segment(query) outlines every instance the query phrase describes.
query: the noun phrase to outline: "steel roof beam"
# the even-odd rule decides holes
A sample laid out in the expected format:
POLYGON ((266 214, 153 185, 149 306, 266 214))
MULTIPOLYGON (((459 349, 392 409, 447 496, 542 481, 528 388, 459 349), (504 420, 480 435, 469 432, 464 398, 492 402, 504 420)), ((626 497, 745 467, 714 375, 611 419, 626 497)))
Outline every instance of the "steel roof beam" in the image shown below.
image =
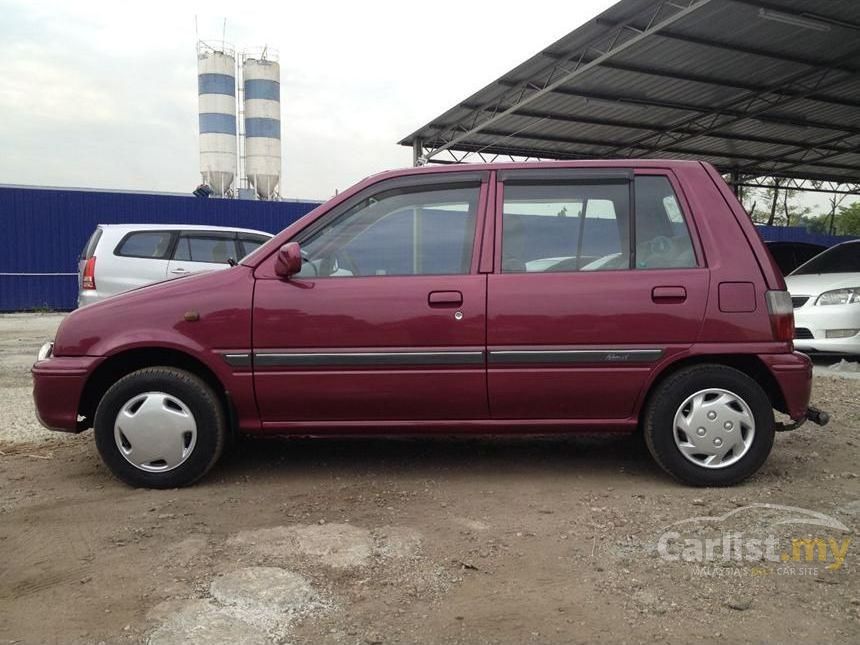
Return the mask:
POLYGON ((802 66, 815 67, 828 66, 832 69, 854 74, 860 73, 860 67, 843 64, 834 65, 825 60, 817 59, 809 59, 740 44, 730 43, 673 31, 665 30, 656 35, 662 38, 724 50, 734 53, 740 53, 762 57, 802 66))
MULTIPOLYGON (((532 159, 557 160, 585 160, 594 159, 593 155, 571 152, 560 152, 553 150, 492 144, 487 145, 472 143, 465 143, 457 147, 459 150, 473 154, 494 154, 500 156, 515 156, 532 159)), ((775 176, 800 180, 833 181, 833 174, 820 174, 813 172, 794 173, 790 172, 771 173, 766 169, 755 168, 746 172, 751 175, 775 176)), ((728 164, 715 163, 713 164, 723 173, 734 171, 739 171, 739 167, 728 164)), ((836 182, 840 185, 853 185, 852 180, 860 171, 859 167, 853 174, 844 178, 846 182, 836 182)), ((840 192, 826 190, 822 192, 840 192)), ((860 191, 860 184, 857 189, 860 191)))
MULTIPOLYGON (((633 96, 590 91, 567 88, 554 88, 553 93, 595 100, 634 104, 650 107, 655 107, 703 114, 716 110, 711 106, 700 105, 670 101, 663 101, 633 96)), ((728 116, 750 118, 779 125, 783 125, 806 128, 810 127, 839 132, 860 133, 860 128, 847 125, 801 118, 796 118, 763 114, 749 115, 740 110, 728 108, 719 109, 719 112, 728 116)), ((499 85, 515 87, 519 82, 513 81, 499 80, 499 85)), ((674 127, 660 128, 660 132, 672 132, 674 127)), ((511 112, 517 112, 516 108, 511 112)))
POLYGON ((786 6, 762 0, 732 0, 733 2, 750 6, 757 8, 762 8, 781 13, 794 15, 799 18, 803 18, 826 23, 848 29, 860 31, 860 24, 850 22, 840 18, 802 10, 796 10, 786 6))
MULTIPOLYGON (((780 187, 790 190, 796 190, 812 192, 848 194, 860 194, 860 183, 831 181, 813 182, 805 179, 791 178, 785 178, 787 182, 780 187)), ((770 181, 772 177, 764 175, 762 176, 745 176, 739 181, 734 185, 745 187, 758 189, 771 187, 770 181)))
MULTIPOLYGON (((599 66, 606 69, 633 73, 669 79, 749 91, 755 91, 760 90, 762 86, 740 80, 715 77, 672 70, 634 65, 615 61, 607 61, 599 66)), ((860 102, 852 99, 819 94, 812 94, 802 97, 817 102, 850 107, 860 107, 860 102)), ((796 97, 798 93, 780 88, 775 88, 772 93, 786 96, 790 98, 796 97)), ((562 58, 561 54, 542 52, 545 56, 555 59, 562 58)))
MULTIPOLYGON (((627 148, 634 148, 645 153, 658 152, 641 144, 634 146, 620 141, 600 139, 574 138, 536 133, 530 133, 524 130, 516 131, 510 131, 487 129, 480 133, 485 136, 497 137, 501 140, 508 139, 524 139, 536 141, 574 145, 585 145, 597 147, 614 148, 623 146, 627 148)), ((773 156, 718 151, 675 146, 663 149, 664 151, 682 154, 717 157, 766 163, 773 161, 773 156)), ((838 164, 830 167, 860 172, 860 167, 850 165, 838 164)), ((790 160, 801 164, 800 160, 790 160)), ((840 154, 851 151, 843 150, 840 154)))
MULTIPOLYGON (((665 131, 668 129, 653 123, 621 119, 599 118, 527 109, 517 109, 513 116, 519 116, 541 120, 602 126, 642 130, 656 133, 665 131)), ((674 131, 686 134, 696 134, 700 136, 742 142, 760 143, 770 145, 786 147, 793 147, 793 144, 781 139, 751 135, 745 135, 723 132, 708 134, 702 134, 690 129, 679 128, 674 131)), ((844 149, 833 145, 808 142, 810 147, 840 151, 844 152, 844 149)), ((472 109, 480 109, 481 105, 464 103, 462 107, 472 109)))
MULTIPOLYGON (((829 151, 810 158, 807 155, 823 148, 813 145, 800 150, 803 154, 800 159, 789 158, 791 155, 799 153, 797 149, 796 150, 772 157, 770 161, 774 170, 789 170, 804 165, 815 165, 846 154, 860 154, 860 139, 857 139, 854 143, 848 144, 841 150, 837 152, 833 152, 829 151), (780 168, 777 168, 777 164, 784 165, 780 168)), ((823 163, 826 167, 841 168, 844 164, 823 163)), ((824 143, 834 143, 836 140, 829 140, 824 143)), ((860 168, 857 169, 858 175, 860 177, 860 168)))

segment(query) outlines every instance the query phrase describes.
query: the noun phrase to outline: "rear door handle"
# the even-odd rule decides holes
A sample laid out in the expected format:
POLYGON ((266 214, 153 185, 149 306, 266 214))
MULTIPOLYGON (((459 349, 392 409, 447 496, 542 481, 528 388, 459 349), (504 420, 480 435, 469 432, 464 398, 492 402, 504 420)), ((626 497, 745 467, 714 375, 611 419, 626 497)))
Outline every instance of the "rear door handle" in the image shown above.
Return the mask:
POLYGON ((463 294, 459 291, 434 291, 429 293, 428 300, 428 304, 432 307, 458 306, 463 304, 463 294))
POLYGON ((652 289, 652 301, 656 303, 680 303, 686 300, 687 295, 685 287, 681 286, 657 286, 652 289))
POLYGON ((176 274, 184 274, 189 272, 185 269, 180 267, 171 270, 171 273, 176 274))

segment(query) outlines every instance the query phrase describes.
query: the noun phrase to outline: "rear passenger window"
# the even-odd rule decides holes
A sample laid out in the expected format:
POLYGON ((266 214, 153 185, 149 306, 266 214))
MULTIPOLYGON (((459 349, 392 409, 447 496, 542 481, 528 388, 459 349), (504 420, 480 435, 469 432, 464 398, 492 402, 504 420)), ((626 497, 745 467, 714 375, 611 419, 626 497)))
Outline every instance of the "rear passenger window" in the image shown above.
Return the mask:
POLYGON ((172 233, 168 231, 142 231, 128 234, 116 249, 115 254, 121 256, 143 258, 161 259, 165 258, 169 250, 170 244, 172 237, 172 233))
POLYGON ((664 175, 642 175, 635 177, 636 256, 636 269, 696 267, 696 260, 689 232, 676 196, 670 182, 664 175))
POLYGON ((173 258, 175 260, 196 262, 219 263, 227 263, 229 258, 237 259, 235 243, 233 239, 221 237, 187 236, 180 236, 173 258))
POLYGON ((507 273, 614 270, 629 269, 629 185, 626 181, 617 183, 521 184, 506 184, 504 193, 502 256, 502 271, 507 273))

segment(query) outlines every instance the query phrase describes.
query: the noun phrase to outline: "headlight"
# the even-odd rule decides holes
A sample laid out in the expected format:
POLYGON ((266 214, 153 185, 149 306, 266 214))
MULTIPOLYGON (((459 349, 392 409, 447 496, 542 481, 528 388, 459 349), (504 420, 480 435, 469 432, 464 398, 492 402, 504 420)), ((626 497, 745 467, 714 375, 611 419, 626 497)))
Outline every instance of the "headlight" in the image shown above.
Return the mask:
POLYGON ((47 359, 51 357, 53 352, 54 342, 47 342, 42 345, 37 356, 36 363, 47 359))
POLYGON ((814 305, 838 305, 860 303, 860 286, 853 288, 846 288, 829 291, 822 293, 817 299, 814 305))

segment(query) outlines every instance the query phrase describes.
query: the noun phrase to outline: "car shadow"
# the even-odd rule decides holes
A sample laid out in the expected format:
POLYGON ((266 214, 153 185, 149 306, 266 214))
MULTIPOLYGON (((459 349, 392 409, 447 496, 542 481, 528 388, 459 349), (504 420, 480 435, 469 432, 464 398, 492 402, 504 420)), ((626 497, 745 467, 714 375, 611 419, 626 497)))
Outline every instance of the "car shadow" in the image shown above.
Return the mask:
POLYGON ((576 435, 505 436, 462 436, 279 438, 244 437, 237 441, 213 473, 215 477, 258 477, 285 471, 295 474, 318 475, 323 470, 327 476, 353 475, 361 473, 377 476, 391 475, 436 476, 440 473, 467 476, 471 474, 518 473, 576 474, 580 473, 616 475, 621 472, 654 479, 666 477, 654 463, 639 435, 576 435))

